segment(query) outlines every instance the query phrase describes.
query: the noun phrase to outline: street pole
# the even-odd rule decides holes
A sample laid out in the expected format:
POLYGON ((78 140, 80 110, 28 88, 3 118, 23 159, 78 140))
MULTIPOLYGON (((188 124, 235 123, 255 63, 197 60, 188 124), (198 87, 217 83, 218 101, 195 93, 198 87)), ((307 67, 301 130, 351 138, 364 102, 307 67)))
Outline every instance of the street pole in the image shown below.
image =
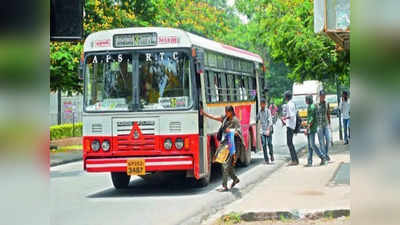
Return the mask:
MULTIPOLYGON (((340 110, 336 111, 338 112, 339 132, 339 136, 340 140, 343 140, 342 130, 341 117, 341 112, 340 110)), ((337 92, 337 96, 338 108, 340 105, 340 86, 338 77, 336 74, 336 78, 337 92)))
POLYGON ((61 90, 57 90, 57 106, 58 108, 57 113, 57 117, 58 125, 62 124, 61 123, 61 103, 62 105, 61 98, 61 90))

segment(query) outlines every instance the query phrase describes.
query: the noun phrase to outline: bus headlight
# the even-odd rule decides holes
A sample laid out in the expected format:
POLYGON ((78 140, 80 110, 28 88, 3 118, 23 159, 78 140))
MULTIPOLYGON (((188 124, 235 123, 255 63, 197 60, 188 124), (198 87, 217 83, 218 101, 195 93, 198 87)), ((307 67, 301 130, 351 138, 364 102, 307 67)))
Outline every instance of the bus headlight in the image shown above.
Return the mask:
POLYGON ((184 140, 181 138, 177 138, 175 141, 175 147, 179 150, 183 148, 184 144, 184 140))
POLYGON ((109 151, 110 149, 110 142, 108 140, 104 140, 102 143, 102 147, 103 151, 109 151))
POLYGON ((97 140, 93 140, 91 143, 91 149, 96 152, 100 149, 100 142, 97 140))
POLYGON ((166 150, 170 150, 172 147, 172 143, 171 138, 170 140, 169 138, 165 140, 164 143, 164 147, 166 150))

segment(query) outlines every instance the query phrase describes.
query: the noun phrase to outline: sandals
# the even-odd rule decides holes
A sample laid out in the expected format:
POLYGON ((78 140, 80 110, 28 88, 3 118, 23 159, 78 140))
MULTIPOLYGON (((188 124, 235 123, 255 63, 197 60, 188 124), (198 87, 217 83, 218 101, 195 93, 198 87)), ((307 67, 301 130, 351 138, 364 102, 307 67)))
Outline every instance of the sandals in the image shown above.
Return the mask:
POLYGON ((234 181, 233 181, 230 188, 231 189, 238 183, 241 181, 238 179, 234 181))
POLYGON ((220 192, 226 192, 230 190, 226 187, 224 185, 222 188, 218 188, 217 191, 220 192))

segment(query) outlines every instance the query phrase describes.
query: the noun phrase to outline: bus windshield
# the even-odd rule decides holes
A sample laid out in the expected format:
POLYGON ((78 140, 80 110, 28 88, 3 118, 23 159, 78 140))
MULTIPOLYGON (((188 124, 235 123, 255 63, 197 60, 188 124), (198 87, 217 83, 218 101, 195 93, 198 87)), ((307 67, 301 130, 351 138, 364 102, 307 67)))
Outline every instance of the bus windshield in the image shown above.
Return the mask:
POLYGON ((133 111, 138 110, 138 106, 142 110, 168 110, 189 108, 192 104, 192 100, 190 68, 190 60, 188 56, 185 52, 177 51, 163 51, 153 52, 120 53, 116 54, 92 55, 86 57, 85 68, 85 106, 86 111, 133 111), (135 57, 137 59, 136 64, 139 68, 134 68, 135 57), (134 96, 140 96, 135 99, 134 96))
POLYGON ((140 106, 142 110, 172 109, 187 108, 192 105, 191 90, 190 61, 188 56, 185 52, 175 51, 163 51, 159 52, 147 52, 139 53, 139 72, 140 106))

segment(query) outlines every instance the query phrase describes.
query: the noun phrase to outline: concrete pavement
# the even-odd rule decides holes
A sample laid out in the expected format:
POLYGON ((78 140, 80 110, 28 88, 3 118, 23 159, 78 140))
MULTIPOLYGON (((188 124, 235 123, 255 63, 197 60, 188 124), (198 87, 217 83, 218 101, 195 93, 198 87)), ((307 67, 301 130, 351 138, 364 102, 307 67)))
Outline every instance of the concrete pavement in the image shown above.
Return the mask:
POLYGON ((331 210, 334 212, 349 212, 350 208, 350 200, 349 169, 350 158, 349 145, 343 145, 339 142, 337 134, 334 134, 335 145, 329 150, 332 161, 328 164, 324 166, 319 166, 319 158, 314 154, 314 167, 303 167, 307 162, 306 153, 300 159, 300 166, 287 167, 283 167, 272 174, 268 178, 261 182, 244 197, 223 208, 222 210, 207 220, 204 224, 211 224, 223 215, 226 215, 232 212, 240 213, 245 220, 259 220, 262 218, 268 219, 268 216, 275 215, 277 212, 282 213, 286 212, 290 214, 300 216, 315 212, 323 212, 331 210))

